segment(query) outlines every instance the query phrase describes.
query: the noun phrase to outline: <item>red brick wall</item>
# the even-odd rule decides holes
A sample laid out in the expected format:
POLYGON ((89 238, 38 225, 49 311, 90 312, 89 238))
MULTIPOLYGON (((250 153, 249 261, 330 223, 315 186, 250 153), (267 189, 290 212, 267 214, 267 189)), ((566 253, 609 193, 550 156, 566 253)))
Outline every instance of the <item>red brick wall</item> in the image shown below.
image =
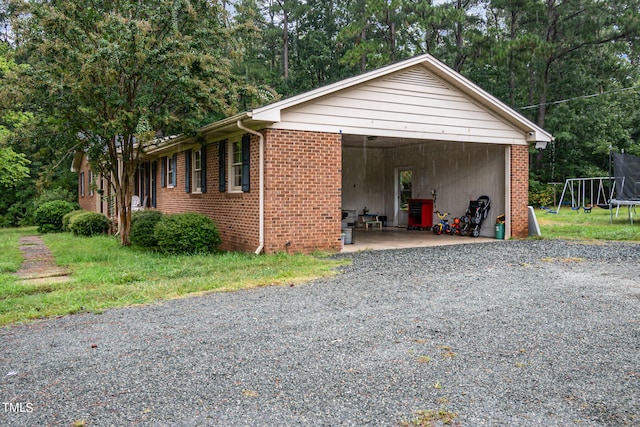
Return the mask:
POLYGON ((251 136, 250 192, 242 193, 219 192, 219 151, 217 142, 207 145, 206 171, 206 192, 201 194, 185 193, 185 151, 177 153, 177 169, 176 186, 172 188, 160 186, 162 169, 158 158, 157 177, 157 208, 167 214, 174 213, 195 212, 204 214, 213 219, 217 226, 222 240, 221 250, 237 250, 251 252, 255 251, 259 245, 259 219, 258 215, 259 199, 259 152, 258 137, 251 136))
POLYGON ((341 187, 342 183, 341 158, 341 135, 329 133, 276 130, 266 130, 265 165, 265 252, 270 253, 281 251, 310 253, 315 250, 339 251, 341 247, 340 239, 341 231, 341 187))
POLYGON ((528 236, 528 191, 529 163, 528 146, 520 146, 512 145, 510 159, 511 167, 511 236, 515 238, 524 238, 528 236))
MULTIPOLYGON (((308 253, 317 250, 340 251, 341 214, 341 136, 337 134, 276 130, 265 130, 265 252, 272 253, 282 251, 308 253)), ((207 192, 202 194, 185 193, 185 152, 177 153, 177 172, 176 187, 159 187, 162 167, 158 166, 157 208, 165 213, 196 212, 206 214, 216 222, 222 238, 221 249, 230 250, 255 251, 259 245, 259 138, 251 134, 251 165, 250 192, 244 193, 219 192, 219 178, 218 143, 207 145, 207 192)))
MULTIPOLYGON (((96 191, 90 188, 89 176, 92 171, 85 155, 82 161, 81 167, 78 173, 78 184, 77 188, 78 192, 78 202, 81 208, 88 211, 100 212, 100 194, 96 191), (84 194, 81 194, 80 188, 81 190, 80 180, 84 179, 84 194)), ((92 179, 96 181, 94 184, 99 186, 98 174, 95 174, 92 179)))

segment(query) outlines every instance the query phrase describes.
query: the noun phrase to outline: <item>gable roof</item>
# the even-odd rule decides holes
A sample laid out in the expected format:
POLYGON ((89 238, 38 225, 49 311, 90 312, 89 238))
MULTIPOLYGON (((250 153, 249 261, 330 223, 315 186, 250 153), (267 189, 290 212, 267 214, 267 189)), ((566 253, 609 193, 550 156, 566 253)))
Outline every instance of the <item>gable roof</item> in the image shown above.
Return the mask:
MULTIPOLYGON (((507 124, 516 131, 520 137, 528 142, 544 141, 549 142, 553 140, 552 135, 516 111, 463 76, 428 54, 424 54, 346 79, 248 111, 240 113, 222 120, 206 125, 200 129, 201 134, 211 138, 222 137, 227 134, 240 131, 237 126, 238 121, 242 121, 244 125, 258 129, 281 122, 286 114, 298 110, 307 105, 318 102, 322 99, 344 93, 384 79, 390 80, 399 75, 417 82, 417 74, 421 74, 421 83, 434 86, 438 84, 453 89, 478 106, 477 111, 481 110, 494 118, 507 124)), ((481 116, 478 120, 484 120, 481 116)))

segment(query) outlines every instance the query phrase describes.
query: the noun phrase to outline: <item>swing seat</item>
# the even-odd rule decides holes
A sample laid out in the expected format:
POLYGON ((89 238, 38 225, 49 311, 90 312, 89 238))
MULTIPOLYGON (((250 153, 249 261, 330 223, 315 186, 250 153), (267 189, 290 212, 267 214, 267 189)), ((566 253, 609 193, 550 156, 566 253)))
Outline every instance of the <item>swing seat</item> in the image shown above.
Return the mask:
POLYGON ((585 205, 584 209, 583 207, 584 213, 591 213, 592 207, 586 207, 585 205))

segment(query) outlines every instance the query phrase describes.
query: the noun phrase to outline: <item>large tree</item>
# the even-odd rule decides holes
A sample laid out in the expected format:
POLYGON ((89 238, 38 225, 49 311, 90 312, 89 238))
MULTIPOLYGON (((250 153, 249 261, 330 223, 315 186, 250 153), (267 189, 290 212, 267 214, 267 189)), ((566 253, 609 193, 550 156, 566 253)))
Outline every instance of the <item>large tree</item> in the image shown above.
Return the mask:
POLYGON ((206 121, 235 112, 234 107, 238 102, 237 89, 242 86, 230 73, 231 61, 236 54, 225 23, 226 13, 219 2, 203 0, 103 0, 91 0, 80 2, 31 0, 24 2, 25 12, 14 23, 20 55, 30 66, 16 83, 29 95, 33 109, 49 115, 53 124, 65 135, 73 135, 76 143, 85 148, 93 167, 110 180, 116 195, 119 235, 122 244, 130 244, 131 199, 133 194, 135 173, 145 149, 159 138, 181 133, 191 134, 206 121))
POLYGON ((29 115, 11 109, 10 100, 11 89, 7 83, 11 77, 19 68, 9 56, 9 46, 0 40, 0 186, 9 187, 13 187, 21 180, 29 175, 28 162, 24 154, 15 152, 8 142, 16 130, 18 130, 30 119, 29 115))

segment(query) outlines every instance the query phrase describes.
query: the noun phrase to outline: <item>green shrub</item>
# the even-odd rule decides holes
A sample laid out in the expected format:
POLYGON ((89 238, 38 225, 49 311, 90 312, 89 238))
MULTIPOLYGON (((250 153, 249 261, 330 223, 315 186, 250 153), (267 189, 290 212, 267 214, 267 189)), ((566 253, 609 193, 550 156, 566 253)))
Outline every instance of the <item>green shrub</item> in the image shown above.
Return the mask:
POLYGON ((532 206, 553 206, 554 197, 553 190, 554 192, 553 186, 549 184, 543 184, 536 180, 530 179, 529 184, 529 199, 528 203, 532 206))
POLYGON ((195 213, 186 213, 182 214, 164 215, 155 228, 155 236, 157 240, 159 249, 163 252, 168 253, 200 253, 215 252, 221 241, 216 225, 211 219, 204 215, 195 213))
POLYGON ((75 208, 73 204, 69 202, 61 200, 57 200, 44 203, 38 207, 35 213, 35 222, 38 227, 38 232, 43 233, 62 231, 62 219, 64 215, 74 210, 75 208))
MULTIPOLYGON (((5 214, 0 216, 0 227, 12 227, 29 226, 34 224, 34 211, 35 211, 32 200, 25 201, 17 202, 8 207, 5 214)), ((0 212, 2 212, 1 208, 0 212)))
POLYGON ((79 214, 86 212, 85 210, 80 209, 78 210, 74 210, 66 214, 62 217, 62 231, 71 231, 70 226, 70 224, 71 218, 79 214))
POLYGON ((138 246, 150 248, 156 248, 158 244, 155 234, 155 226, 159 223, 163 216, 161 212, 156 210, 141 210, 132 213, 130 235, 131 243, 138 246))
MULTIPOLYGON (((43 190, 41 194, 34 200, 34 204, 36 208, 37 208, 46 203, 53 201, 57 201, 61 200, 70 202, 74 205, 76 210, 79 207, 76 201, 78 197, 76 192, 71 191, 59 186, 52 189, 47 189, 43 190)), ((74 182, 74 190, 76 184, 74 182)))
POLYGON ((86 211, 71 217, 69 224, 69 228, 75 235, 90 236, 107 233, 110 223, 109 219, 105 215, 95 212, 86 211))

